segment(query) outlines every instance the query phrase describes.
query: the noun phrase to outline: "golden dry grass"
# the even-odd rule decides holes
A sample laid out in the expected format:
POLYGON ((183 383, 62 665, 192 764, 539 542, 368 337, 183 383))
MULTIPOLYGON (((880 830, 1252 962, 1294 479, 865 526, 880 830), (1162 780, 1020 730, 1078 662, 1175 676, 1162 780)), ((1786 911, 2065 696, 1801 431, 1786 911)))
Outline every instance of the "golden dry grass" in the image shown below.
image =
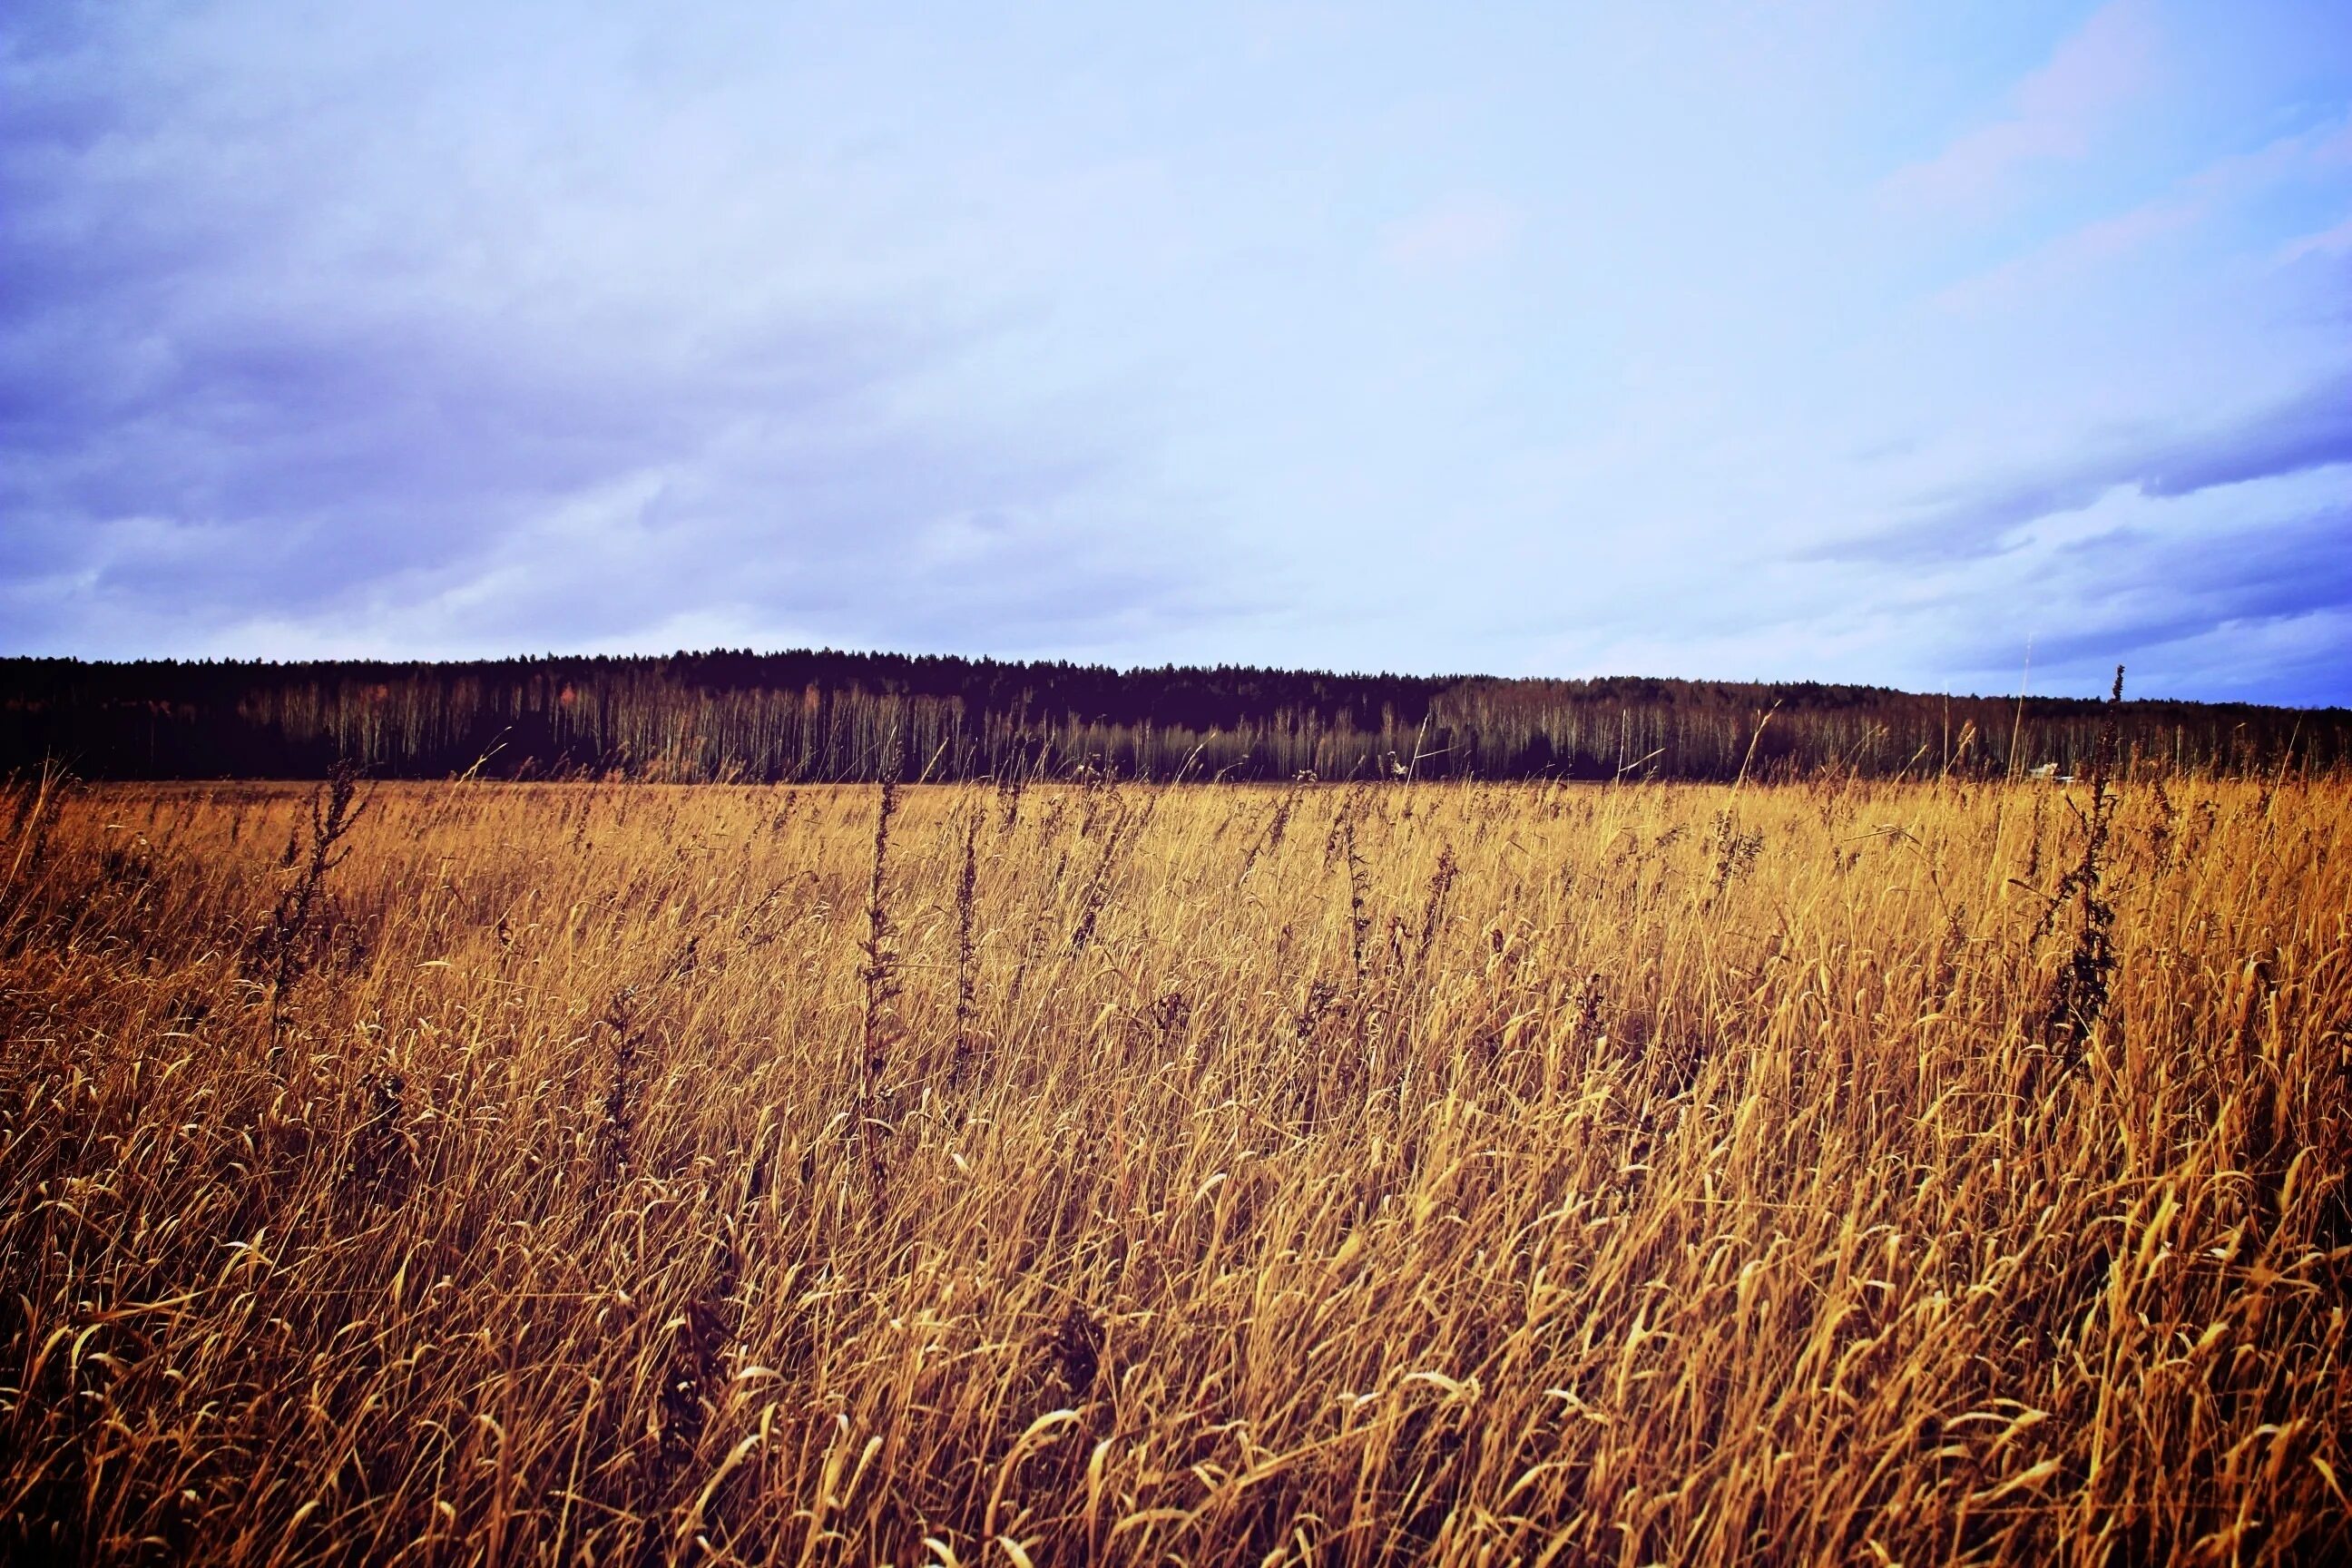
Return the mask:
POLYGON ((0 857, 1 1544, 19 1558, 239 1563, 1543 1563, 2311 1561, 2347 1546, 2352 785, 2179 781, 2126 786, 2098 896, 2115 909, 2113 990, 2080 1046, 2048 1019, 2053 984, 2081 941, 2079 896, 2037 928, 2081 837, 2060 786, 1495 787, 905 790, 874 914, 876 788, 385 786, 345 843, 273 1006, 270 911, 300 872, 304 793, 236 786, 110 787, 14 802, 0 857))

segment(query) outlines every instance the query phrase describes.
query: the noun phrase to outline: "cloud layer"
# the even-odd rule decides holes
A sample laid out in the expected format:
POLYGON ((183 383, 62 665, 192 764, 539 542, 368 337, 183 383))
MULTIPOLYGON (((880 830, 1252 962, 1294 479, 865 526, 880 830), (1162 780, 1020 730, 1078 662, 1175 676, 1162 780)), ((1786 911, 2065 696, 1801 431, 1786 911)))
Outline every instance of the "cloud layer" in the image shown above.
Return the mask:
MULTIPOLYGON (((462 60, 415 68, 436 87, 373 88, 368 79, 398 46, 368 37, 247 68, 274 89, 251 104, 226 89, 246 79, 205 60, 262 19, 225 16, 143 40, 128 19, 112 34, 37 28, 12 39, 0 174, 14 216, 0 242, 0 432, 12 456, 0 479, 10 621, 26 645, 87 642, 100 629, 205 650, 261 633, 360 649, 379 639, 478 648, 625 642, 669 626, 867 641, 988 640, 997 622, 1019 621, 1043 640, 1192 612, 1197 565, 1152 540, 1120 537, 1122 455, 1095 429, 1027 426, 987 408, 927 418, 906 408, 923 381, 972 351, 983 330, 888 299, 772 288, 746 251, 793 238, 782 212, 728 234, 723 215, 664 211, 644 184, 663 170, 600 169, 583 146, 576 206, 550 200, 542 130, 501 143, 498 106, 470 90, 462 60), (453 163, 429 162, 410 137, 457 144, 453 163), (436 92, 465 128, 427 128, 436 92)), ((684 177, 751 174, 725 136, 672 125, 684 177)), ((560 123, 617 83, 589 59, 551 118, 560 123)))
POLYGON ((1916 515, 1860 537, 1825 544, 1807 552, 1811 560, 1919 564, 1992 554, 2021 545, 2021 531, 2038 521, 2083 510, 2119 488, 2150 499, 2180 499, 2219 487, 2280 479, 2352 463, 2352 376, 2324 382, 2242 420, 2202 433, 2153 435, 2079 455, 2062 466, 1932 497, 1916 515))
POLYGON ((2090 689, 2120 658, 2178 694, 2352 701, 2342 498, 2351 453, 2352 43, 2319 4, 2208 9, 2139 0, 2074 11, 1610 15, 1223 4, 1167 20, 1074 7, 937 7, 918 25, 848 9, 718 5, 654 23, 616 6, 360 5, 299 14, 278 0, 136 7, 19 6, 0 34, 0 617, 10 650, 124 654, 471 653, 807 642, 1096 658, 2002 684, 2031 646, 2051 689, 2090 689))

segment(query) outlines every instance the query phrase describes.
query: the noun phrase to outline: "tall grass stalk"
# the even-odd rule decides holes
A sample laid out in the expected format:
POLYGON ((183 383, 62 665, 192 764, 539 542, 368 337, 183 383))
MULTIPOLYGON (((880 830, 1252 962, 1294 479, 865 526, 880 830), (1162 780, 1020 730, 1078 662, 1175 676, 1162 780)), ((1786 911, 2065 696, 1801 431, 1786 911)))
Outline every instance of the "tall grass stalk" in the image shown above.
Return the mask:
MULTIPOLYGON (((333 810, 268 785, 84 786, 48 797, 47 850, 0 900, 0 1560, 30 1563, 2326 1563, 2351 1553, 2352 1300, 2352 782, 2315 773, 2084 787, 2030 778, 1775 784, 1759 768, 1738 786, 1389 784, 1379 788, 1032 784, 1015 816, 957 786, 751 786, 381 784, 362 827, 329 846, 335 958, 279 989, 241 965, 333 810), (2023 827, 2040 801, 2074 799, 2097 839, 2095 876, 2053 905, 2023 827), (2070 982, 2086 896, 2106 908, 2098 1005, 2070 982), (969 1043, 963 1089, 934 1093, 934 1068, 969 1043)), ((2082 870, 2084 842, 2051 834, 2047 862, 2082 870)))

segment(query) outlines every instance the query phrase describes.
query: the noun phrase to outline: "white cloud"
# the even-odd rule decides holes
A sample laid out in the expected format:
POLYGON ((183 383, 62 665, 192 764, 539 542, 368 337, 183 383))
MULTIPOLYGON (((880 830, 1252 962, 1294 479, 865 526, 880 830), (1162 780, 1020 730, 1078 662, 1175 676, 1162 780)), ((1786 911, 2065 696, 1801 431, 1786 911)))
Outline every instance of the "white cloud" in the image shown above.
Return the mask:
MULTIPOLYGON (((1935 302, 1945 310, 1966 311, 1997 307, 2059 284, 2078 280, 2134 257, 2159 240, 2190 232, 2283 187, 2325 175, 2352 154, 2352 120, 2340 120, 2274 139, 2260 148, 2213 161, 2175 182, 2162 196, 2123 212, 2084 223, 2033 249, 1940 290, 1935 302)), ((2332 254, 2352 242, 2352 219, 2326 233, 2306 237, 2279 253, 2282 265, 2311 254, 2332 254)))
POLYGON ((1908 209, 1977 209, 2006 200, 2036 165, 2083 158, 2116 112, 2145 91, 2155 81, 2158 33, 2144 0, 2112 0, 2060 45, 2046 63, 2015 86, 2008 115, 1964 132, 1933 158, 1901 168, 1885 181, 1880 194, 1893 205, 1908 209))
POLYGON ((1510 204, 1490 194, 1475 192, 1454 195, 1432 204, 1390 227, 1382 235, 1381 254, 1390 264, 1407 273, 1437 274, 1454 272, 1505 255, 1514 247, 1523 226, 1523 216, 1510 204))
POLYGON ((2352 215, 2325 230, 2298 237, 2281 248, 2277 256, 2278 264, 2285 267, 2313 257, 2333 258, 2352 255, 2352 215))

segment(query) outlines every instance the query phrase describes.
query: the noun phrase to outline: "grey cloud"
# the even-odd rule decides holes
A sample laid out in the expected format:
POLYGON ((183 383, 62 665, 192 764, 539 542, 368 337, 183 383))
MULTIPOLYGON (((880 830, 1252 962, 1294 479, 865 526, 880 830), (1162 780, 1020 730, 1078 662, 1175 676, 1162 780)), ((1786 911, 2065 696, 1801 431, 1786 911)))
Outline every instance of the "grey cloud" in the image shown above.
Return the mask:
POLYGON ((2352 461, 2352 376, 2322 385, 2213 441, 2185 443, 2161 455, 2137 480, 2145 494, 2177 498, 2213 487, 2284 475, 2352 461))
POLYGON ((536 273, 507 275, 496 237, 473 234, 427 190, 370 190, 366 167, 331 177, 273 151, 255 178, 234 148, 301 135, 303 124, 223 123, 163 86, 186 71, 126 69, 105 37, 73 19, 48 29, 11 24, 0 48, 0 578, 20 647, 121 653, 122 627, 195 638, 252 622, 408 624, 437 616, 449 636, 519 647, 622 637, 680 616, 723 610, 745 626, 814 627, 840 641, 907 639, 1036 648, 1126 617, 1213 618, 1215 562, 1152 544, 1109 509, 1132 475, 1118 437, 906 413, 905 390, 982 345, 973 328, 916 326, 921 303, 881 297, 795 300, 760 276, 718 271, 699 292, 634 290, 630 268, 671 250, 661 234, 632 235, 633 254, 541 257, 536 273), (469 247, 489 250, 488 277, 451 268, 469 247), (939 543, 976 512, 996 517, 951 550, 939 543), (388 214, 447 232, 382 234, 388 214), (373 239, 321 235, 342 213, 373 239))
POLYGON ((1985 558, 2015 548, 2014 531, 2038 519, 2081 510, 2116 488, 2129 486, 2152 498, 2180 498, 2219 486, 2284 477, 2352 460, 2352 374, 2319 384, 2250 419, 2204 435, 2176 436, 2129 444, 2065 468, 1927 498, 1911 516, 1883 529, 1807 551, 1805 560, 1904 564, 1927 564, 1985 558))
MULTIPOLYGON (((2352 610, 2352 508, 2334 508, 2273 523, 2220 534, 2168 535, 2137 527, 2121 528, 2052 551, 2043 569, 2045 601, 2068 606, 2064 623, 2038 628, 2032 642, 2034 666, 2052 680, 2072 674, 2094 677, 2118 661, 2142 670, 2163 664, 2166 648, 2227 629, 2244 630, 2352 610)), ((2288 703, 2341 702, 2342 673, 2352 648, 2338 633, 2330 643, 2296 662, 2275 665, 2241 690, 2213 693, 2288 703)), ((2013 667, 2021 647, 2007 637, 1984 630, 1982 617, 1972 617, 1972 630, 1950 650, 1957 663, 1996 675, 2013 667)))
MULTIPOLYGON (((136 375, 100 368, 77 383, 70 367, 8 363, 0 372, 6 406, 35 405, 57 388, 58 405, 9 428, 17 460, 0 489, 13 529, 98 541, 110 520, 159 519, 204 531, 205 560, 113 563, 106 579, 128 589, 161 570, 182 593, 268 591, 279 605, 314 603, 341 579, 478 556, 530 511, 648 466, 704 464, 719 434, 751 422, 782 431, 795 462, 771 461, 772 506, 878 479, 877 493, 856 499, 867 512, 929 505, 958 459, 943 450, 900 454, 901 463, 880 470, 858 465, 881 441, 860 431, 856 404, 891 374, 879 356, 821 332, 659 371, 505 331, 495 321, 453 325, 433 318, 392 324, 278 321, 257 302, 227 324, 153 322, 154 362, 136 375)), ((966 464, 961 482, 986 482, 966 464)))

